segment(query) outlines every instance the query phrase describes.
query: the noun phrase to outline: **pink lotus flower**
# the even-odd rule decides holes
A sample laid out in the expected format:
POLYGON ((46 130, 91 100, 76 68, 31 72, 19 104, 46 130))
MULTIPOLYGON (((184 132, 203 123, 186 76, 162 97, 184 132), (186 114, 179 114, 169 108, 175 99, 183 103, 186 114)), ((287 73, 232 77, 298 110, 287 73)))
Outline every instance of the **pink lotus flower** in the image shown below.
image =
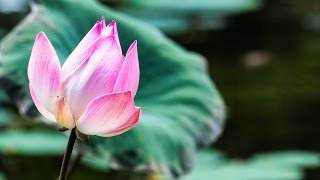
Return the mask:
POLYGON ((40 113, 46 118, 58 123, 59 126, 67 128, 75 128, 82 133, 88 135, 95 135, 107 137, 117 135, 127 131, 132 128, 138 123, 140 116, 140 108, 135 106, 133 99, 137 91, 139 80, 139 68, 137 48, 137 41, 133 42, 129 48, 125 57, 123 56, 118 36, 116 24, 113 20, 107 27, 103 18, 102 20, 97 22, 81 41, 67 59, 62 67, 55 51, 45 33, 41 32, 37 35, 32 51, 28 68, 28 75, 30 83, 30 93, 35 104, 40 113))

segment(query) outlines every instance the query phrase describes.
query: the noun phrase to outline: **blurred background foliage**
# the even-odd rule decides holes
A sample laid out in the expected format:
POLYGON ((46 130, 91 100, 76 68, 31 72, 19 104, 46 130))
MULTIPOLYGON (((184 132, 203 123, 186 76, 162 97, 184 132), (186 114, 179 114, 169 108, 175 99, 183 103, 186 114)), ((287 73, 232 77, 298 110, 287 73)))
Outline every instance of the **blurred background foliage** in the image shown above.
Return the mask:
MULTIPOLYGON (((320 2, 315 0, 284 0, 280 1, 272 0, 261 1, 255 0, 206 0, 162 1, 152 0, 148 1, 128 0, 101 0, 102 3, 124 13, 152 24, 156 26, 174 40, 189 50, 198 52, 208 59, 210 72, 223 96, 228 107, 228 118, 224 132, 218 141, 210 149, 199 153, 194 171, 184 179, 320 179, 320 172, 319 168, 320 160, 320 143, 319 139, 320 115, 318 111, 320 104, 320 82, 319 78, 320 62, 320 2)), ((53 144, 49 150, 41 149, 28 150, 28 143, 22 143, 33 137, 27 137, 15 146, 10 142, 18 142, 13 139, 18 135, 8 132, 0 132, 0 152, 11 152, 6 149, 11 145, 13 149, 24 151, 21 155, 0 154, 0 179, 4 179, 4 174, 9 174, 9 179, 20 179, 19 172, 23 172, 25 179, 37 179, 35 172, 46 172, 47 176, 55 177, 55 172, 46 169, 56 169, 60 164, 60 159, 57 155, 63 151, 60 144, 53 144), (52 155, 40 155, 42 150, 52 155), (40 162, 35 169, 33 161, 40 162), (32 155, 28 152, 37 152, 32 155), (9 167, 20 167, 15 169, 9 167)), ((0 38, 12 29, 27 13, 30 9, 27 0, 0 0, 0 38)), ((139 179, 143 178, 154 179, 162 176, 155 174, 142 173, 133 177, 131 172, 105 171, 109 166, 98 161, 93 161, 101 171, 81 165, 73 175, 74 179, 113 177, 115 179, 139 179)), ((0 114, 0 127, 11 119, 18 119, 2 107, 0 114)), ((1 94, 5 107, 12 106, 5 96, 1 94)), ((57 143, 65 143, 65 137, 61 136, 57 143)), ((33 138, 39 138, 36 131, 33 138)))

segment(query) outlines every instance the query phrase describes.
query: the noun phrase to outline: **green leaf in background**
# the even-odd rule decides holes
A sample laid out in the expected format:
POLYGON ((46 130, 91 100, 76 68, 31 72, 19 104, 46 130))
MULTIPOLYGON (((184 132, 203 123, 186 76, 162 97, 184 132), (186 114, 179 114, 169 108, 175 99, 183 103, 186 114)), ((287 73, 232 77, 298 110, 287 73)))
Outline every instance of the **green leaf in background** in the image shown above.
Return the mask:
POLYGON ((4 105, 2 104, 7 103, 9 102, 9 99, 7 95, 2 88, 1 90, 0 88, 0 105, 4 105))
POLYGON ((99 170, 105 172, 106 172, 110 169, 110 165, 108 163, 105 159, 101 159, 93 157, 87 156, 88 157, 84 157, 81 159, 81 163, 90 167, 94 168, 95 170, 99 170))
POLYGON ((9 130, 5 131, 0 131, 0 150, 1 154, 13 154, 38 156, 43 155, 60 155, 64 153, 65 147, 67 143, 67 138, 64 134, 57 132, 53 132, 41 130, 9 130))
POLYGON ((5 175, 0 172, 0 180, 6 180, 5 176, 3 176, 5 175))
POLYGON ((263 166, 270 166, 275 167, 282 166, 302 168, 311 168, 320 167, 320 153, 313 152, 299 151, 283 151, 281 152, 274 152, 268 153, 258 154, 254 156, 250 160, 250 164, 256 166, 260 165, 263 166))
MULTIPOLYGON (((17 109, 14 104, 14 103, 10 101, 10 99, 8 95, 4 90, 5 89, 0 89, 0 126, 1 130, 4 129, 10 129, 15 128, 13 129, 23 128, 26 126, 33 126, 38 125, 41 123, 34 121, 30 121, 32 120, 25 117, 22 117, 17 111, 17 109)), ((11 96, 15 91, 11 88, 15 88, 13 87, 8 87, 8 89, 11 93, 11 96)), ((31 115, 35 113, 33 111, 29 111, 29 115, 31 115)))
MULTIPOLYGON (((10 94, 12 99, 22 113, 30 115, 35 109, 29 96, 28 81, 26 74, 27 66, 31 50, 36 34, 40 31, 44 31, 52 42, 62 63, 85 34, 97 20, 104 16, 106 21, 117 20, 120 39, 124 52, 128 48, 131 42, 137 38, 138 44, 141 73, 140 85, 136 98, 136 105, 142 107, 142 117, 138 126, 131 131, 122 135, 111 138, 90 137, 89 144, 84 144, 86 152, 109 162, 113 168, 132 170, 151 170, 174 176, 178 176, 190 170, 192 166, 197 150, 216 140, 221 133, 225 117, 225 107, 221 97, 209 78, 204 58, 196 54, 187 51, 165 37, 156 29, 148 25, 113 11, 93 1, 67 0, 63 1, 43 0, 42 4, 34 5, 31 13, 11 32, 0 43, 0 73, 1 77, 0 84, 9 93, 8 87, 14 87, 15 94, 10 94)), ((40 133, 34 136, 44 136, 40 133)))
POLYGON ((0 0, 0 13, 9 13, 18 12, 27 11, 28 9, 28 4, 32 1, 30 0, 9 0, 11 1, 5 0, 0 0))
POLYGON ((230 13, 231 12, 239 12, 248 10, 255 9, 261 6, 261 0, 183 0, 179 1, 163 0, 160 1, 156 0, 140 1, 142 0, 121 0, 129 5, 127 6, 135 7, 161 9, 170 9, 187 14, 191 12, 199 12, 197 13, 209 12, 213 13, 224 12, 230 13))
POLYGON ((320 168, 320 154, 315 152, 295 151, 285 151, 281 152, 269 153, 257 155, 253 157, 248 160, 232 160, 224 158, 220 152, 210 150, 206 150, 199 153, 197 157, 195 168, 190 174, 182 179, 189 180, 209 179, 238 180, 246 180, 269 179, 285 179, 296 180, 303 179, 304 176, 303 171, 306 168, 320 168))
POLYGON ((13 104, 11 103, 9 98, 5 91, 2 89, 0 89, 0 126, 5 125, 3 124, 11 123, 11 119, 12 121, 17 115, 12 108, 13 107, 8 107, 13 104))
POLYGON ((14 121, 18 120, 16 119, 20 119, 20 118, 17 113, 13 110, 9 108, 3 107, 0 106, 0 127, 10 126, 9 125, 14 123, 14 121))
POLYGON ((5 30, 0 28, 0 41, 5 34, 5 30))
POLYGON ((169 0, 149 0, 145 1, 137 0, 120 0, 113 3, 118 5, 116 7, 119 11, 154 25, 169 34, 177 34, 197 30, 220 29, 225 27, 228 23, 225 17, 229 15, 233 15, 238 13, 256 10, 262 7, 262 0, 181 0, 177 1, 169 0))
POLYGON ((4 36, 5 34, 9 32, 9 30, 13 28, 13 26, 17 24, 27 13, 29 9, 29 5, 31 1, 32 0, 0 0, 0 41, 4 36))

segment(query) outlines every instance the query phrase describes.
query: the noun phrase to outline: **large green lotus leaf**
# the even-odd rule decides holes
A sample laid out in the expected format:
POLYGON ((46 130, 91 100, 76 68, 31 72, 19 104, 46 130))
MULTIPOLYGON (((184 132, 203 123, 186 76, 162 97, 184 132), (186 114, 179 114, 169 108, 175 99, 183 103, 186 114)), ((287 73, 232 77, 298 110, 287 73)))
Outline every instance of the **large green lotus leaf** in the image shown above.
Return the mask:
POLYGON ((178 176, 187 171, 192 167, 196 151, 200 148, 214 141, 221 133, 225 115, 225 107, 221 97, 207 74, 206 63, 201 56, 187 51, 168 39, 156 29, 148 25, 115 12, 93 1, 68 0, 64 1, 45 0, 42 4, 33 5, 32 12, 10 33, 3 39, 0 45, 0 71, 1 77, 0 84, 9 94, 11 99, 18 107, 20 112, 30 115, 35 114, 36 110, 30 98, 28 90, 28 80, 26 74, 28 61, 35 36, 40 31, 44 31, 52 42, 62 63, 81 39, 97 20, 104 16, 108 22, 113 19, 117 21, 120 39, 124 52, 136 38, 138 42, 141 75, 139 89, 135 99, 136 105, 142 107, 142 116, 139 125, 128 133, 111 138, 90 137, 89 143, 84 144, 88 153, 109 161, 113 168, 136 170, 152 170, 174 176, 178 176), (15 93, 11 93, 13 88, 15 93))
POLYGON ((314 152, 298 151, 287 151, 268 153, 259 154, 254 156, 248 160, 232 160, 224 158, 219 152, 211 150, 206 150, 199 153, 197 157, 195 168, 190 174, 182 179, 188 180, 211 179, 221 179, 240 180, 247 179, 245 180, 268 179, 303 179, 304 176, 303 171, 306 168, 318 168, 320 165, 320 157, 319 153, 314 152))

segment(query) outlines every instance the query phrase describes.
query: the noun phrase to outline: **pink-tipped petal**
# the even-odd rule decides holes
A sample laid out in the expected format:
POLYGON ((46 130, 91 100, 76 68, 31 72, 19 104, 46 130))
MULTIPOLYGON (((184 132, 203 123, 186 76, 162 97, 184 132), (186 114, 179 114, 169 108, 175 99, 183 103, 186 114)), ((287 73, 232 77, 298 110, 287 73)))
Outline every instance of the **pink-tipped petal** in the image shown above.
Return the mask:
POLYGON ((97 22, 92 28, 85 36, 69 56, 63 65, 62 70, 62 74, 64 79, 68 78, 71 74, 72 74, 79 68, 80 68, 83 63, 85 63, 90 56, 92 52, 95 48, 94 46, 95 44, 99 39, 100 38, 103 27, 102 27, 100 22, 97 22))
POLYGON ((75 127, 75 123, 71 112, 69 106, 66 104, 65 99, 64 97, 59 97, 56 99, 55 108, 55 117, 57 122, 59 126, 64 127, 70 129, 74 128, 75 127))
POLYGON ((105 19, 106 18, 102 17, 100 23, 101 23, 103 28, 107 27, 106 26, 105 19))
POLYGON ((75 119, 79 119, 82 114, 90 101, 101 95, 107 94, 112 92, 115 83, 123 61, 123 57, 118 47, 114 37, 112 36, 106 38, 102 38, 97 44, 96 50, 93 53, 89 60, 76 72, 65 81, 65 86, 64 91, 67 103, 70 107, 75 119))
POLYGON ((47 119, 52 121, 55 122, 56 122, 54 114, 51 113, 44 107, 43 106, 38 99, 30 83, 29 85, 30 93, 33 101, 36 107, 40 113, 41 114, 47 119))
POLYGON ((110 29, 110 31, 111 29, 110 34, 114 36, 117 43, 118 47, 120 50, 120 52, 122 52, 122 48, 121 47, 119 38, 118 34, 117 25, 115 21, 113 20, 107 27, 106 29, 110 29))
POLYGON ((76 121, 76 125, 79 131, 85 134, 90 135, 94 135, 107 136, 116 135, 125 132, 138 123, 140 114, 140 108, 135 107, 134 103, 131 96, 131 92, 122 92, 120 93, 116 93, 104 95, 95 99, 89 104, 84 113, 78 121, 76 121))
POLYGON ((141 110, 139 107, 130 118, 127 123, 129 125, 123 126, 121 127, 105 133, 101 134, 96 134, 99 136, 106 137, 110 137, 118 135, 123 133, 131 129, 137 125, 139 121, 141 112, 141 110))
POLYGON ((140 74, 138 57, 137 46, 137 41, 134 41, 129 48, 127 54, 123 63, 119 74, 113 92, 126 91, 131 91, 133 97, 135 96, 138 88, 139 82, 139 76, 140 74))
POLYGON ((31 85, 36 96, 38 100, 45 109, 51 113, 54 113, 54 99, 59 91, 61 79, 61 68, 59 60, 53 47, 49 40, 43 32, 40 32, 37 36, 33 47, 28 67, 28 77, 31 85))
POLYGON ((100 38, 105 38, 111 36, 115 36, 119 47, 121 52, 121 49, 118 37, 116 26, 114 26, 114 23, 109 23, 111 24, 107 26, 106 27, 104 18, 102 18, 102 20, 97 22, 92 28, 85 36, 69 56, 64 64, 62 68, 62 76, 64 80, 71 76, 74 73, 87 61, 95 50, 96 48, 96 44, 102 39, 100 38))

